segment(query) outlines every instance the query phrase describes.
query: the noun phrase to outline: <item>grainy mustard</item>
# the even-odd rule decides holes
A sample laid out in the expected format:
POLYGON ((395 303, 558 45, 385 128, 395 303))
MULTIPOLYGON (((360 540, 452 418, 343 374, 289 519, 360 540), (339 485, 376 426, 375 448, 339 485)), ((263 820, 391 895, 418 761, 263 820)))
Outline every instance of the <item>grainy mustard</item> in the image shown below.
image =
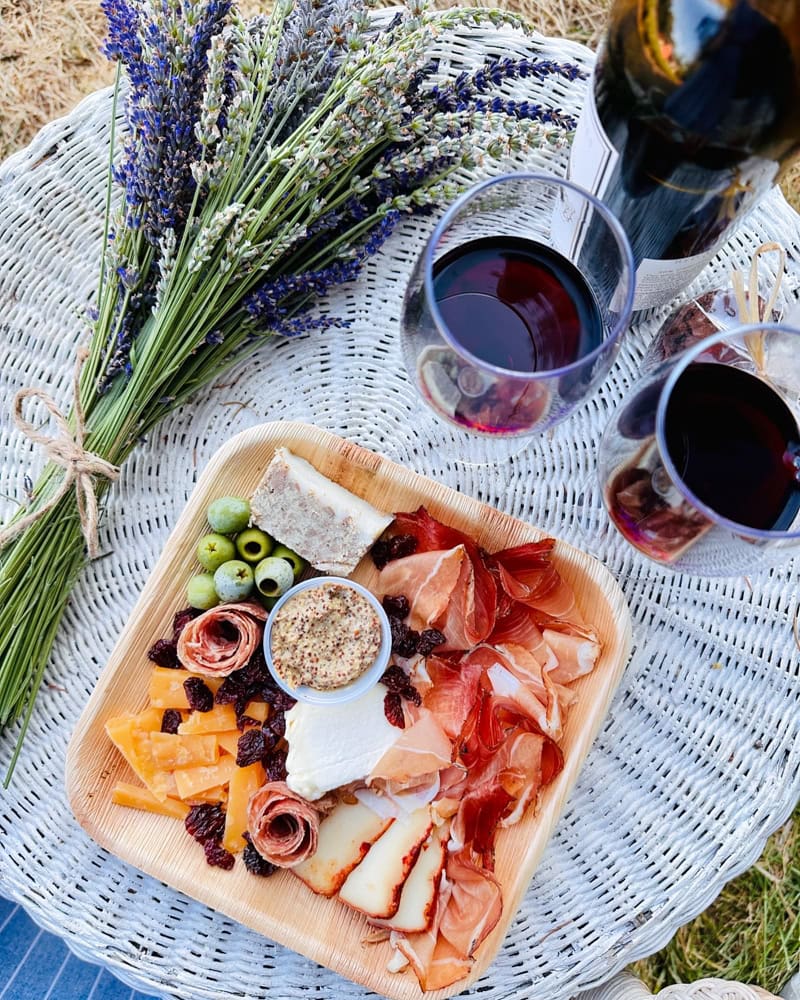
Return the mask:
POLYGON ((332 690, 350 683, 373 665, 381 643, 381 627, 377 613, 367 599, 351 588, 341 584, 329 583, 299 591, 279 609, 272 624, 271 649, 274 668, 283 681, 292 687, 303 685, 319 690, 332 690))

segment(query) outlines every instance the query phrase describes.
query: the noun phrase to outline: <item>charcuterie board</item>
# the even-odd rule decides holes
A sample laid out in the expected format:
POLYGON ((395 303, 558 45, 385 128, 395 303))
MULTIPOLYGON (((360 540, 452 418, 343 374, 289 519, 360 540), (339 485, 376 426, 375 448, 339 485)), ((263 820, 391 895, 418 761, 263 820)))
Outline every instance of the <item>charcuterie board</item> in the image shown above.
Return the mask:
MULTIPOLYGON (((108 717, 140 708, 146 700, 149 646, 166 630, 176 609, 181 606, 186 581, 193 571, 195 546, 209 501, 220 494, 250 495, 277 447, 282 445, 313 464, 321 473, 385 511, 413 510, 423 503, 434 517, 471 535, 490 552, 543 537, 541 531, 325 431, 299 423, 279 422, 260 425, 231 439, 212 459, 199 481, 137 603, 73 735, 65 767, 69 802, 82 826, 102 846, 146 873, 386 997, 411 998, 423 995, 415 978, 410 972, 390 973, 385 966, 391 953, 386 943, 366 943, 366 920, 336 900, 315 895, 290 874, 282 872, 267 880, 254 879, 240 866, 229 872, 209 867, 175 819, 126 809, 111 802, 113 784, 130 776, 128 766, 115 751, 103 728, 108 717)), ((469 977, 428 996, 445 997, 461 991, 487 970, 502 940, 556 824, 627 663, 631 638, 630 618, 621 590, 607 570, 589 555, 558 541, 554 556, 560 573, 574 589, 578 606, 597 631, 603 649, 595 671, 575 682, 578 702, 570 711, 561 743, 566 765, 555 781, 544 790, 538 810, 497 836, 496 873, 503 891, 503 915, 479 949, 469 977)), ((352 577, 368 585, 375 570, 365 558, 352 577)))

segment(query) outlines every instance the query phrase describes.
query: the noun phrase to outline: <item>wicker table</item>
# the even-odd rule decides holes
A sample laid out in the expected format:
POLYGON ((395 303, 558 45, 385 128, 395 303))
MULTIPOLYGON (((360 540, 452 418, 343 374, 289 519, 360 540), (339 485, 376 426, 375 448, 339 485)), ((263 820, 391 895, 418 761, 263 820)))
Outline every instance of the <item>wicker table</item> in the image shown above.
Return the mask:
MULTIPOLYGON (((761 578, 710 582, 670 575, 636 555, 609 528, 593 484, 594 455, 608 413, 635 379, 644 347, 664 312, 635 329, 603 389, 564 424, 508 462, 485 465, 460 463, 450 432, 429 420, 401 371, 396 333, 404 283, 430 223, 407 223, 355 287, 339 294, 332 307, 352 320, 351 329, 297 341, 273 342, 236 377, 166 421, 127 464, 110 501, 102 542, 107 553, 81 577, 63 625, 12 787, 0 798, 0 890, 18 900, 40 924, 61 934, 77 953, 104 962, 135 987, 189 1000, 209 997, 363 996, 366 992, 127 867, 94 845, 72 819, 62 791, 66 740, 130 609, 200 470, 224 439, 256 422, 283 417, 317 423, 585 547, 612 568, 625 590, 635 620, 635 648, 630 667, 557 831, 496 962, 478 986, 483 997, 561 1000, 608 978, 627 963, 662 946, 680 925, 704 909, 728 880, 755 861, 769 833, 785 820, 800 795, 800 659, 791 626, 796 612, 795 584, 790 569, 761 578)), ((32 145, 0 168, 0 401, 0 515, 7 515, 41 460, 11 427, 7 405, 18 386, 47 384, 64 403, 82 316, 96 283, 110 97, 101 92, 43 131, 32 145)), ((800 284, 800 226, 797 218, 775 192, 695 285, 694 291, 720 283, 765 239, 780 238, 790 251, 789 299, 800 284)), ((491 53, 544 54, 590 66, 593 55, 575 44, 470 30, 448 45, 453 64, 474 65, 491 53)), ((510 82, 533 100, 551 86, 549 97, 574 112, 582 103, 585 82, 510 82)), ((527 165, 564 171, 564 149, 529 157, 527 165)), ((0 742, 0 758, 7 761, 14 732, 0 742)), ((476 453, 491 462, 491 449, 478 444, 476 453)))

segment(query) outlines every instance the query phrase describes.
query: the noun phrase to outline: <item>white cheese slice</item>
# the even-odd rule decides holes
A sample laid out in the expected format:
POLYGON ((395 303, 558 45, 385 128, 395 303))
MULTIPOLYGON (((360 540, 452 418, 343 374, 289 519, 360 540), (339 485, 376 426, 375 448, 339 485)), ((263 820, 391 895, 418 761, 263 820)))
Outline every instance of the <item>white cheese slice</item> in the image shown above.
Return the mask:
POLYGON ((373 543, 393 520, 392 515, 381 512, 365 501, 319 473, 310 463, 282 447, 276 449, 274 456, 251 499, 252 519, 257 526, 299 554, 318 570, 335 575, 349 575, 373 543))
POLYGON ((385 687, 379 683, 358 698, 341 704, 321 705, 298 702, 286 713, 286 737, 288 745, 287 768, 287 783, 290 789, 307 799, 313 801, 332 789, 366 777, 403 731, 387 722, 384 710, 385 687))

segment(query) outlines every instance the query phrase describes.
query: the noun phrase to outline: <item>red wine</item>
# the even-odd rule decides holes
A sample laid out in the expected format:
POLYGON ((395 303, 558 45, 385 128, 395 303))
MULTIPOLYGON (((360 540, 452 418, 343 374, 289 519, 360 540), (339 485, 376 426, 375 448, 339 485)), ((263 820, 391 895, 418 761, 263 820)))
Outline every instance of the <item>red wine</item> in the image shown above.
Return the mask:
POLYGON ((518 237, 489 237, 468 242, 447 253, 434 265, 434 295, 443 320, 456 343, 482 361, 494 366, 522 373, 552 370, 568 365, 585 356, 601 343, 603 335, 602 317, 592 292, 577 268, 566 258, 545 245, 518 237))
POLYGON ((778 164, 795 151, 800 137, 800 2, 793 0, 733 0, 724 4, 697 0, 616 0, 573 146, 569 176, 598 195, 618 217, 630 240, 637 268, 636 309, 665 303, 686 286, 729 232, 732 225, 775 180, 778 164))
MULTIPOLYGON (((665 414, 666 449, 685 486, 712 511, 746 528, 777 531, 790 529, 800 511, 800 434, 795 416, 774 389, 757 376, 725 364, 695 362, 681 375, 671 394, 665 414)), ((644 442, 635 457, 616 472, 607 490, 608 509, 618 529, 639 549, 659 560, 672 561, 711 527, 711 522, 690 505, 667 479, 653 435, 655 409, 662 382, 644 388, 626 408, 619 423, 620 434, 644 442)))
POLYGON ((739 524, 762 530, 784 530, 791 525, 800 508, 800 472, 794 462, 800 454, 800 433, 794 416, 784 401, 765 381, 746 371, 725 364, 697 363, 688 367, 678 380, 670 396, 665 421, 667 450, 679 474, 689 489, 706 505, 720 515, 739 524))

